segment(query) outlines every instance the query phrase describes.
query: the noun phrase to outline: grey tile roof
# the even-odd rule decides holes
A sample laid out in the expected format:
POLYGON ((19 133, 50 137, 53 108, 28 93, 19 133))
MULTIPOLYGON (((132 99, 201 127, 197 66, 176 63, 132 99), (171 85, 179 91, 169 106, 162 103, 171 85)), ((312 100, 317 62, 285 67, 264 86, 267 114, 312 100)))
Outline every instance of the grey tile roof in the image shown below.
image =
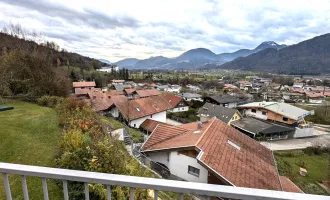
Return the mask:
POLYGON ((198 94, 192 93, 182 93, 181 96, 187 98, 201 98, 202 96, 198 94))
POLYGON ((209 97, 211 98, 219 103, 228 103, 239 102, 239 99, 237 97, 229 95, 223 95, 219 96, 213 96, 209 97))
POLYGON ((228 123, 235 113, 239 111, 238 110, 224 107, 222 106, 209 103, 206 103, 199 109, 198 114, 200 115, 202 114, 209 115, 210 118, 215 116, 216 117, 222 121, 226 123, 228 123))
POLYGON ((269 123, 256 119, 252 117, 245 117, 247 118, 242 118, 242 119, 231 122, 231 125, 238 128, 246 131, 256 135, 260 133, 267 134, 282 132, 291 131, 295 129, 288 127, 275 124, 269 123))

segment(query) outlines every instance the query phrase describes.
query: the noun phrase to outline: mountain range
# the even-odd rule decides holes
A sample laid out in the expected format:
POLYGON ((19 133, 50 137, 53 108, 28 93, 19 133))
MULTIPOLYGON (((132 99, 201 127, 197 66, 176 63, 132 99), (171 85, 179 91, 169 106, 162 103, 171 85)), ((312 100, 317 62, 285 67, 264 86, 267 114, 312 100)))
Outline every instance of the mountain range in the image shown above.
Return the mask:
POLYGON ((269 48, 277 50, 286 47, 286 45, 280 45, 272 41, 267 41, 262 43, 254 49, 241 49, 237 51, 230 53, 223 53, 217 54, 208 49, 204 48, 198 48, 189 50, 185 52, 179 56, 175 58, 168 58, 161 56, 151 57, 147 59, 140 60, 135 58, 129 58, 119 61, 115 63, 121 68, 136 69, 190 69, 203 68, 212 66, 214 67, 222 64, 226 62, 231 61, 239 57, 244 57, 258 52, 269 48))
POLYGON ((110 64, 112 63, 108 60, 104 59, 99 59, 99 61, 103 63, 111 65, 110 64))
POLYGON ((281 74, 281 73, 290 74, 319 74, 330 73, 330 34, 326 34, 324 35, 318 36, 308 40, 303 41, 297 44, 286 47, 278 50, 269 48, 263 50, 245 57, 240 57, 230 62, 228 62, 219 66, 212 66, 209 68, 218 68, 236 70, 245 70, 252 71, 269 72, 281 74))

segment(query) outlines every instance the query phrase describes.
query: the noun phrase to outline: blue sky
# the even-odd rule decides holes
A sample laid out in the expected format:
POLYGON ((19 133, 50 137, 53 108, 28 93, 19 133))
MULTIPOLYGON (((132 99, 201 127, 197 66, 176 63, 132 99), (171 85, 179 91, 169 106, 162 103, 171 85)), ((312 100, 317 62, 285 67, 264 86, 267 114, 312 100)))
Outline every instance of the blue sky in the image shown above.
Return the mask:
POLYGON ((274 41, 280 44, 294 44, 306 39, 330 32, 330 1, 321 0, 313 1, 302 0, 298 1, 292 0, 248 0, 223 0, 219 1, 215 0, 110 0, 72 0, 68 1, 42 0, 0 0, 0 26, 10 23, 20 23, 23 27, 41 32, 46 39, 58 43, 62 48, 88 56, 96 58, 102 58, 114 61, 132 57, 139 58, 144 58, 161 55, 169 57, 174 57, 190 49, 202 47, 207 48, 216 53, 229 52, 244 48, 253 48, 264 41, 274 41))

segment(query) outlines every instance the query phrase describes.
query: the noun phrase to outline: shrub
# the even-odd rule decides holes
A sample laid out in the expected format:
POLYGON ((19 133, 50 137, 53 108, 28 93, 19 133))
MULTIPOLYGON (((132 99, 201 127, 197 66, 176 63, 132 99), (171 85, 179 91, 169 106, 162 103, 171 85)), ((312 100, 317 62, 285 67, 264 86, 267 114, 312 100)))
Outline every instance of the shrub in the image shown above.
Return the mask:
POLYGON ((53 108, 55 107, 60 103, 64 101, 64 98, 55 96, 50 96, 46 95, 44 96, 43 96, 37 99, 37 104, 41 106, 44 106, 53 108))

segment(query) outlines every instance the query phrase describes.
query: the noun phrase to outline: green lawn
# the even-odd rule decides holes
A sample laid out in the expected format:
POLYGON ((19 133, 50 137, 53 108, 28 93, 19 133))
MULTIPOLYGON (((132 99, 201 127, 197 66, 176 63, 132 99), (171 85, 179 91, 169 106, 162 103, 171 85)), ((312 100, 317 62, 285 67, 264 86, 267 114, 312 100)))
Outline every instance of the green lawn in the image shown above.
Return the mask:
POLYGON ((329 180, 329 155, 325 153, 318 155, 312 154, 314 155, 309 155, 305 154, 302 150, 293 150, 289 151, 279 151, 274 153, 276 157, 280 175, 284 175, 289 176, 292 181, 297 185, 306 193, 320 194, 324 195, 328 195, 316 182, 322 181, 329 180), (301 167, 306 168, 308 172, 306 176, 301 176, 299 173, 299 168, 301 167), (284 165, 288 166, 290 167, 284 167, 284 165))
POLYGON ((124 126, 122 123, 117 120, 109 118, 110 117, 102 116, 101 119, 105 122, 109 124, 112 128, 116 130, 117 129, 123 128, 124 126))
MULTIPOLYGON (((0 145, 0 162, 54 167, 54 158, 58 144, 58 140, 62 131, 57 124, 57 113, 52 109, 38 106, 34 104, 10 100, 5 100, 5 104, 1 103, 7 106, 13 106, 15 110, 0 112, 0 136, 1 140, 0 145)), ((41 179, 37 178, 28 177, 27 181, 30 199, 43 199, 41 179)), ((11 175, 10 180, 13 199, 23 199, 21 180, 19 176, 11 175)), ((62 199, 62 190, 56 185, 54 180, 48 180, 49 199, 62 199)), ((5 193, 2 176, 0 176, 0 200, 5 199, 5 193)))

